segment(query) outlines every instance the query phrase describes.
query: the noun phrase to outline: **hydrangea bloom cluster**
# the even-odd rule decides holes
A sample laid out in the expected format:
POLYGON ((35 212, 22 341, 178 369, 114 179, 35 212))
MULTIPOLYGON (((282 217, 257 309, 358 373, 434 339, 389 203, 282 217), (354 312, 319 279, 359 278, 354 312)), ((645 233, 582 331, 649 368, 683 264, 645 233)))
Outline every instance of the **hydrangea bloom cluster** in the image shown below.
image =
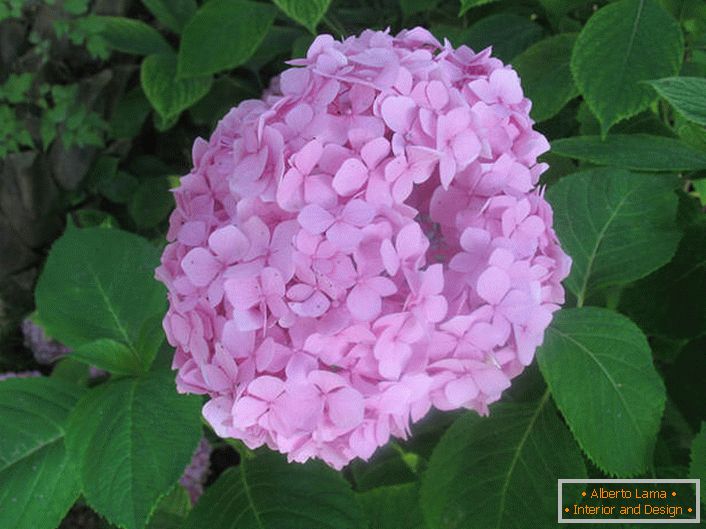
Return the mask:
POLYGON ((179 484, 185 488, 189 495, 192 504, 195 504, 203 493, 204 489, 204 483, 208 476, 210 468, 210 456, 213 449, 208 441, 204 436, 200 441, 192 457, 192 459, 179 480, 179 484))
POLYGON ((484 413, 531 360, 555 311, 565 298, 561 283, 571 267, 552 230, 552 210, 535 186, 546 165, 536 159, 549 145, 534 129, 517 74, 489 53, 439 43, 427 30, 417 28, 397 34, 368 31, 340 42, 327 35, 317 37, 304 59, 293 60, 262 100, 244 101, 220 121, 209 141, 197 139, 193 147, 193 170, 181 180, 158 278, 169 287, 170 308, 163 322, 170 343, 174 346, 178 390, 211 396, 202 413, 220 436, 242 439, 250 448, 266 444, 298 462, 317 456, 338 469, 356 457, 366 459, 392 436, 407 437, 411 423, 422 418, 432 406, 442 410, 468 408, 484 413))

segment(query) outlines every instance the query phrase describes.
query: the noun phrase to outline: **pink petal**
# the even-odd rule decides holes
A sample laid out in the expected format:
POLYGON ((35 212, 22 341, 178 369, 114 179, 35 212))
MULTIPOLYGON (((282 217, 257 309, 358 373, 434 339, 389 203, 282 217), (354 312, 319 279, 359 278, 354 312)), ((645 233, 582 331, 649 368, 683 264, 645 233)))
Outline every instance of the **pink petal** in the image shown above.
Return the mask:
POLYGON ((361 157, 370 170, 374 169, 381 161, 387 157, 390 152, 390 144, 388 140, 382 137, 380 138, 376 138, 365 144, 361 150, 361 157))
POLYGON ((490 267, 482 273, 478 279, 477 286, 478 295, 486 301, 494 305, 499 303, 508 291, 510 287, 510 279, 506 271, 497 267, 490 267))
POLYGON ((375 215, 376 211, 375 207, 365 201, 358 199, 353 199, 346 204, 341 215, 342 220, 355 226, 363 227, 371 223, 375 215))
POLYGON ((268 403, 262 401, 248 396, 243 396, 236 401, 233 407, 233 423, 236 428, 244 429, 254 425, 257 421, 267 410, 269 406, 268 403))
POLYGON ((382 306, 381 297, 376 291, 369 287, 359 284, 352 289, 348 295, 346 305, 353 317, 361 321, 370 321, 376 318, 380 313, 382 306))
POLYGON ((212 251, 226 263, 230 264, 243 257, 247 252, 250 244, 247 238, 243 232, 233 225, 229 225, 215 231, 209 236, 208 243, 212 251))
POLYGON ((449 402, 456 407, 460 407, 466 404, 477 396, 479 392, 478 386, 471 377, 464 377, 464 378, 452 380, 444 387, 444 393, 449 402))
POLYGON ((199 247, 189 251, 181 261, 181 266, 189 280, 197 287, 202 287, 208 285, 220 270, 221 266, 218 260, 206 249, 199 247))
POLYGON ((384 120, 391 129, 396 132, 405 132, 410 129, 416 113, 417 106, 412 98, 405 96, 393 96, 385 99, 381 106, 381 113, 384 120))
POLYGON ((335 220, 332 214, 318 205, 314 204, 309 204, 301 210, 297 218, 300 225, 309 232, 313 234, 319 234, 324 232, 335 220))
POLYGON ((337 193, 342 196, 347 196, 354 193, 366 182, 368 175, 368 170, 364 164, 357 158, 350 158, 344 162, 334 176, 332 184, 337 193))
POLYGON ((343 388, 332 393, 327 397, 328 411, 329 419, 339 428, 345 431, 349 431, 362 423, 364 416, 364 400, 361 393, 351 388, 343 388))

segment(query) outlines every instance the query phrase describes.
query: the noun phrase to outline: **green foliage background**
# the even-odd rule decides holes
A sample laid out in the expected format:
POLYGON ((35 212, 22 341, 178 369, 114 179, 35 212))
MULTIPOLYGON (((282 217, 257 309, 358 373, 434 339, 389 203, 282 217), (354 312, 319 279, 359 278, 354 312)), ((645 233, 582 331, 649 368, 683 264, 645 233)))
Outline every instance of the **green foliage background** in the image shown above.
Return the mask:
POLYGON ((140 0, 0 0, 0 372, 38 369, 18 334, 19 321, 28 314, 75 352, 44 372, 48 377, 0 381, 0 526, 4 529, 103 528, 148 529, 343 529, 540 528, 556 526, 556 478, 605 477, 706 477, 706 1, 697 0, 140 0), (395 30, 418 25, 427 27, 438 37, 479 50, 492 44, 495 54, 518 69, 538 127, 552 142, 543 184, 555 212, 555 229, 575 264, 565 284, 569 299, 548 330, 535 365, 525 372, 485 419, 473 413, 434 413, 415 426, 413 436, 380 449, 369 463, 356 461, 339 474, 320 463, 288 464, 277 454, 218 439, 200 422, 200 398, 176 394, 160 322, 165 306, 163 288, 152 279, 173 201, 168 189, 190 168, 190 147, 196 136, 208 136, 218 119, 241 100, 258 96, 289 58, 303 55, 317 32, 343 37, 368 27, 395 30), (204 431, 217 448, 206 493, 193 507, 177 482, 204 431), (88 382, 88 364, 109 371, 108 377, 88 382))

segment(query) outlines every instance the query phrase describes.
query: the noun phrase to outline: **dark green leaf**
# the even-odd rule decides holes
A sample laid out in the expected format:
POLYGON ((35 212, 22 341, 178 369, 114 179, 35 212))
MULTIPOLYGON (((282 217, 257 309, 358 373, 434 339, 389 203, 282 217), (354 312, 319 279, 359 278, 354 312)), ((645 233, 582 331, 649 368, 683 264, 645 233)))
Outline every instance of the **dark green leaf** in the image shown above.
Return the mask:
POLYGON ((706 290, 706 227, 702 222, 687 228, 674 257, 670 263, 623 291, 620 308, 649 333, 675 338, 694 338, 706 332, 706 305, 703 294, 706 290))
POLYGON ((638 327, 624 316, 603 308, 585 307, 558 311, 545 336, 544 343, 537 352, 539 365, 556 403, 581 447, 596 465, 609 474, 627 476, 643 472, 649 465, 665 402, 665 391, 663 383, 654 367, 650 349, 645 337, 638 327))
POLYGON ((358 499, 363 508, 369 523, 369 529, 423 529, 427 527, 424 521, 419 504, 419 486, 416 482, 400 485, 394 485, 375 488, 367 492, 357 494, 358 499))
POLYGON ((568 476, 580 478, 586 475, 580 452, 560 419, 546 392, 544 397, 535 402, 522 404, 506 403, 493 407, 489 417, 483 419, 471 411, 457 420, 445 434, 434 451, 427 471, 422 478, 421 503, 428 526, 437 529, 445 528, 468 529, 519 529, 549 527, 556 523, 556 501, 557 479, 568 476))
POLYGON ((72 351, 71 357, 75 359, 104 370, 117 374, 138 374, 145 369, 145 365, 153 360, 153 356, 148 356, 145 360, 137 355, 126 344, 109 339, 100 339, 95 341, 81 345, 72 351))
POLYGON ((122 139, 127 139, 132 138, 138 134, 150 110, 150 104, 140 86, 126 93, 119 101, 111 117, 110 124, 112 134, 115 138, 122 139))
POLYGON ((689 473, 690 478, 701 479, 701 502, 706 504, 706 492, 704 489, 704 484, 706 484, 706 421, 701 426, 701 430, 694 439, 691 449, 691 455, 689 473))
POLYGON ((576 34, 560 34, 545 39, 533 45, 514 59, 513 64, 521 78, 525 94, 532 102, 531 116, 537 121, 543 121, 554 116, 563 108, 566 103, 578 95, 578 91, 571 77, 569 65, 573 46, 576 39, 576 34))
POLYGON ((89 391, 79 402, 69 419, 66 441, 70 455, 78 463, 85 497, 89 505, 113 523, 128 529, 139 529, 143 527, 153 511, 158 500, 172 489, 188 464, 201 436, 200 401, 198 397, 177 395, 172 373, 166 370, 151 373, 143 378, 125 378, 113 380, 89 391))
POLYGON ((678 111, 689 120, 702 126, 706 126, 706 79, 702 78, 686 77, 672 77, 649 82, 652 87, 678 111))
POLYGON ((378 450, 369 461, 355 460, 351 463, 350 467, 355 483, 356 490, 361 491, 366 491, 381 486, 394 485, 411 482, 416 480, 416 475, 410 467, 404 460, 400 451, 389 445, 378 450))
POLYGON ((656 99, 656 93, 641 81, 674 75, 679 71, 684 50, 683 38, 678 22, 655 0, 620 0, 598 10, 589 20, 580 33, 574 48, 571 64, 571 69, 578 88, 593 112, 599 118, 603 135, 617 122, 640 112, 656 99))
POLYGON ((148 55, 158 53, 171 53, 172 49, 165 39, 154 28, 142 21, 135 19, 123 17, 104 16, 96 18, 102 27, 100 34, 106 41, 109 47, 120 52, 141 55, 148 55))
POLYGON ((142 0, 142 2, 155 17, 162 24, 169 29, 179 34, 188 21, 189 21, 196 11, 197 7, 196 0, 142 0))
POLYGON ((174 199, 169 190, 169 183, 167 178, 163 177, 144 178, 140 183, 129 204, 129 213, 139 228, 148 228, 156 226, 167 217, 170 212, 174 207, 174 199))
POLYGON ((258 48, 266 35, 274 19, 276 11, 272 6, 247 0, 212 0, 201 7, 185 28, 179 51, 178 72, 180 78, 202 76, 233 68, 246 62, 258 48))
POLYGON ((498 0, 461 0, 461 5, 459 15, 460 16, 464 15, 467 11, 475 7, 491 3, 498 0))
POLYGON ((209 76, 191 76, 187 79, 177 79, 177 60, 173 53, 147 56, 142 62, 140 78, 144 93, 152 105, 163 118, 168 119, 176 116, 182 111, 191 106, 208 93, 213 79, 209 76))
POLYGON ((410 16, 419 13, 428 13, 436 9, 439 3, 439 0, 400 0, 400 5, 402 12, 405 16, 410 16))
POLYGON ((319 461, 311 461, 305 464, 288 463, 278 454, 267 452, 253 459, 243 459, 239 466, 227 469, 207 491, 190 514, 184 529, 314 529, 362 529, 366 527, 363 514, 350 487, 339 474, 319 461))
POLYGON ((564 284, 577 296, 580 305, 591 292, 612 285, 630 282, 645 276, 668 262, 674 254, 682 234, 676 224, 678 201, 675 179, 665 175, 637 174, 625 170, 609 168, 598 168, 566 176, 548 190, 547 198, 554 208, 555 228, 564 249, 573 259, 571 274, 564 284))
MULTIPOLYGON (((125 345, 133 357, 140 358, 144 368, 150 363, 156 351, 141 348, 148 342, 142 334, 143 327, 164 313, 165 303, 164 288, 154 280, 154 269, 159 262, 159 251, 139 236, 118 230, 101 228, 69 229, 53 246, 36 289, 36 302, 41 320, 49 335, 74 349, 97 340, 110 339, 125 345)), ((158 337, 163 335, 157 330, 158 337)))
POLYGON ((67 456, 64 446, 65 424, 68 415, 84 391, 79 386, 43 377, 11 379, 0 382, 0 421, 2 432, 0 439, 0 515, 3 529, 55 529, 81 492, 78 476, 67 456))
POLYGON ((694 171, 706 169, 706 153, 699 151, 676 139, 645 134, 617 134, 607 136, 604 141, 598 136, 582 136, 558 139, 552 142, 552 153, 601 165, 607 165, 620 168, 641 171, 669 172, 682 171, 694 171))
POLYGON ((273 0, 274 4, 278 6, 288 17, 306 27, 311 33, 316 34, 316 27, 327 11, 332 0, 309 0, 305 1, 297 0, 273 0))
POLYGON ((138 180, 132 175, 123 171, 118 171, 113 174, 104 173, 99 177, 97 186, 98 190, 104 197, 113 202, 120 204, 124 204, 128 202, 134 194, 138 187, 138 180))
POLYGON ((464 33, 464 39, 456 45, 465 44, 478 52, 490 45, 493 49, 493 55, 508 63, 533 44, 541 39, 543 33, 542 28, 528 17, 512 14, 502 13, 489 16, 480 20, 468 28, 464 33))

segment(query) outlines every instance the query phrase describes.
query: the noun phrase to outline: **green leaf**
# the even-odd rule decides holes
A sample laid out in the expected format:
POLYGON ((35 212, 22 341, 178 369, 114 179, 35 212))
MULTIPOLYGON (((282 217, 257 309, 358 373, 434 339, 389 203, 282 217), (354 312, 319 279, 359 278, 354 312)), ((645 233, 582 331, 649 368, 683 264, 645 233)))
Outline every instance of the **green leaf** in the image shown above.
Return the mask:
POLYGON ((400 451, 395 449, 391 444, 376 451, 372 458, 368 461, 356 460, 351 462, 350 469, 354 479, 356 490, 361 491, 366 491, 380 486, 395 485, 415 481, 416 475, 403 459, 400 451))
POLYGON ((154 357, 153 355, 145 358, 137 355, 126 344, 109 339, 101 339, 82 345, 73 350, 71 354, 72 358, 116 374, 138 374, 146 370, 154 357))
POLYGON ((69 413, 80 397, 83 390, 78 386, 43 377, 11 379, 0 382, 0 422, 2 429, 0 440, 0 515, 3 529, 55 529, 81 492, 78 475, 66 455, 64 444, 64 424, 69 413))
POLYGON ((138 186, 138 181, 136 177, 124 171, 117 171, 112 174, 108 173, 103 173, 98 177, 97 188, 101 195, 111 201, 120 204, 126 204, 134 194, 138 186))
POLYGON ((267 34, 277 11, 271 6, 246 0, 212 0, 201 7, 185 28, 180 45, 178 64, 178 73, 180 78, 201 76, 233 68, 243 64, 253 55, 267 34))
POLYGON ((656 0, 620 0, 598 10, 589 20, 580 33, 575 45, 571 61, 571 68, 576 84, 589 106, 600 122, 603 135, 616 123, 645 109, 656 97, 655 92, 641 81, 674 75, 679 71, 684 50, 683 36, 678 23, 656 0))
POLYGON ((357 494, 358 499, 363 508, 369 523, 369 529, 423 529, 427 527, 424 521, 419 504, 419 485, 415 483, 406 483, 408 484, 379 487, 366 492, 357 494))
POLYGON ((156 508, 147 526, 147 529, 182 529, 184 523, 187 516, 191 509, 191 501, 188 493, 183 486, 177 484, 169 494, 161 499, 156 508))
POLYGON ((542 39, 543 29, 528 17, 506 13, 500 13, 483 18, 465 30, 463 40, 457 44, 466 44, 477 52, 489 46, 493 47, 493 55, 506 62, 510 61, 534 43, 542 39))
POLYGON ((706 290, 706 227, 703 222, 687 228, 674 257, 670 263, 624 290, 620 302, 620 309, 637 322, 647 333, 674 338, 694 338, 706 332, 706 307, 703 294, 706 290))
POLYGON ((572 99, 578 96, 578 90, 575 86, 570 73, 570 65, 571 52, 576 38, 576 34, 560 34, 545 39, 533 45, 514 59, 513 64, 521 78, 525 94, 532 102, 531 116, 536 121, 541 122, 554 116, 572 99))
POLYGON ((129 204, 128 211, 139 228, 148 228, 155 227, 168 216, 170 212, 174 207, 174 199, 169 190, 169 182, 167 178, 163 177, 154 177, 141 180, 139 185, 129 204))
POLYGON ((140 20, 124 17, 102 16, 96 18, 100 23, 100 34, 105 40, 110 48, 125 53, 140 55, 148 55, 158 53, 171 53, 172 49, 162 35, 151 26, 140 20))
POLYGON ((151 108, 149 101, 147 100, 141 87, 139 86, 134 89, 124 94, 117 104, 111 116, 110 122, 110 126, 113 137, 120 139, 131 139, 139 133, 151 108))
POLYGON ((651 352, 645 337, 638 327, 627 318, 608 309, 585 307, 558 311, 545 335, 544 343, 537 352, 539 365, 556 403, 581 447, 595 464, 607 473, 625 477, 641 473, 648 467, 665 403, 665 391, 663 383, 653 365, 651 352))
POLYGON ((429 13, 435 10, 438 6, 440 0, 400 0, 400 7, 404 16, 410 16, 419 13, 429 13))
POLYGON ((701 480, 701 502, 706 504, 706 492, 703 487, 706 483, 706 422, 703 422, 700 431, 694 439, 692 443, 689 472, 689 477, 701 480))
POLYGON ((300 0, 273 0, 274 4, 278 6, 289 18, 299 23, 308 29, 312 34, 316 34, 316 28, 330 6, 331 0, 308 0, 304 2, 300 0))
POLYGON ((550 527, 556 523, 556 501, 557 479, 568 476, 580 478, 586 475, 581 455, 569 432, 559 419, 555 408, 546 394, 538 401, 523 404, 505 403, 492 407, 489 417, 482 418, 471 411, 460 417, 444 435, 434 451, 427 471, 422 478, 421 503, 427 525, 432 528, 482 529, 504 529, 550 527))
POLYGON ((460 16, 464 15, 467 11, 473 8, 487 4, 497 1, 498 0, 461 0, 461 5, 459 15, 460 16))
POLYGON ((176 33, 180 33, 185 25, 189 21, 196 11, 197 5, 195 0, 141 0, 145 6, 155 17, 159 22, 172 31, 176 33))
POLYGON ((688 77, 672 77, 649 82, 650 85, 679 112, 687 119, 702 126, 706 126, 706 79, 702 78, 688 77))
POLYGON ((619 168, 641 171, 665 172, 706 170, 706 153, 696 150, 678 139, 644 134, 616 134, 607 136, 603 141, 599 136, 582 136, 558 139, 552 142, 552 152, 559 155, 589 162, 599 165, 608 165, 619 168))
MULTIPOLYGON (((134 357, 139 358, 145 367, 156 353, 143 345, 154 342, 143 335, 143 328, 162 315, 165 309, 165 289, 153 279, 154 271, 159 262, 159 251, 145 240, 133 234, 118 230, 102 228, 70 229, 53 245, 35 292, 37 306, 43 325, 50 336, 74 349, 98 340, 109 339, 126 346, 134 357)), ((156 329, 157 336, 161 339, 162 333, 156 329)))
POLYGON ((632 173, 623 169, 598 168, 565 176, 547 192, 547 198, 554 210, 555 228, 564 249, 573 259, 571 274, 564 284, 577 296, 580 306, 589 293, 611 285, 630 282, 645 276, 668 262, 674 254, 682 234, 676 223, 678 203, 675 178, 660 175, 632 173))
POLYGON ((243 459, 239 466, 227 469, 214 484, 210 486, 190 514, 184 529, 280 529, 284 528, 319 529, 362 529, 366 527, 362 512, 349 486, 341 475, 319 461, 310 461, 305 464, 287 463, 279 454, 267 452, 252 459, 243 459))
POLYGON ((177 482, 189 462, 201 436, 200 399, 195 396, 177 395, 171 370, 150 372, 146 377, 114 379, 89 391, 79 402, 69 419, 66 442, 70 455, 78 464, 86 500, 91 507, 115 524, 128 529, 139 529, 145 526, 159 499, 168 493, 177 482))
POLYGON ((211 76, 191 77, 187 79, 177 79, 177 58, 172 54, 160 54, 147 56, 142 63, 140 75, 142 88, 147 98, 158 113, 165 119, 172 118, 195 103, 207 94, 212 84, 211 76))

